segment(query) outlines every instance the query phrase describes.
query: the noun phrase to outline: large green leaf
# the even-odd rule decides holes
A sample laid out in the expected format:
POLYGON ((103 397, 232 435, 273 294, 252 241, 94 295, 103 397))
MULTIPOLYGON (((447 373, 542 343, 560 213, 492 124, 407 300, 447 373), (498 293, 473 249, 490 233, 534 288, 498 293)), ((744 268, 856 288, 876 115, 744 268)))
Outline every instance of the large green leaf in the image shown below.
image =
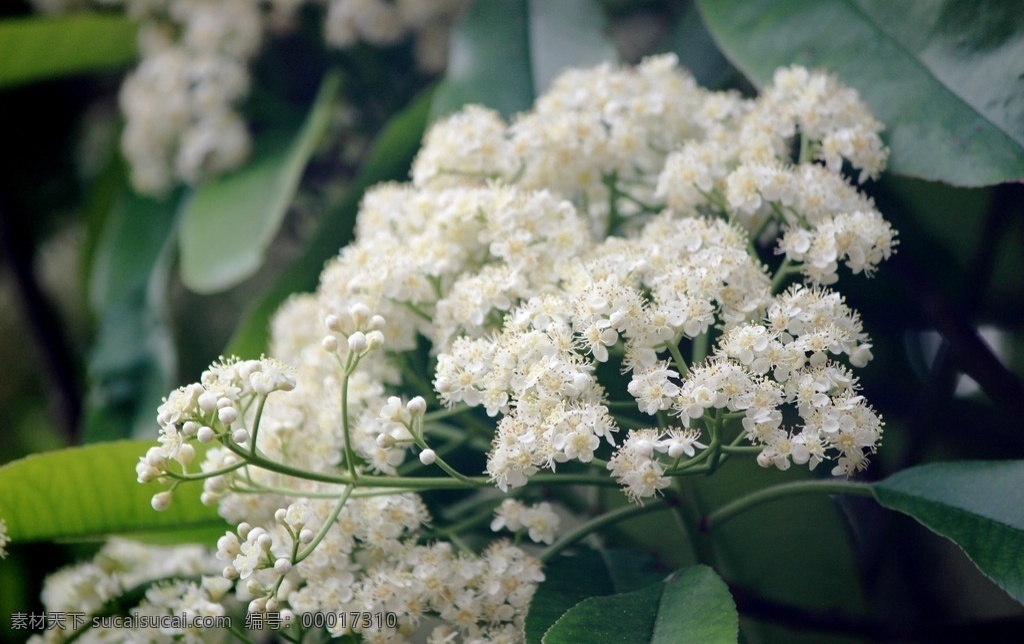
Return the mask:
POLYGON ((531 74, 535 91, 539 94, 545 91, 557 75, 569 66, 589 66, 618 59, 616 48, 606 34, 607 22, 599 3, 594 0, 563 0, 556 2, 533 0, 529 5, 529 38, 531 74))
POLYGON ((545 581, 540 584, 532 599, 525 623, 526 642, 533 644, 539 643, 547 631, 566 611, 587 598, 628 592, 645 587, 662 579, 666 574, 657 572, 657 562, 647 554, 638 551, 584 549, 572 555, 561 555, 545 565, 545 581))
POLYGON ((1024 461, 971 461, 932 464, 908 469, 875 484, 874 491, 877 500, 886 507, 908 514, 935 532, 954 541, 982 571, 1016 600, 1024 604, 1024 505, 1020 496, 1024 487, 1024 461))
POLYGON ((224 524, 214 508, 204 506, 198 501, 202 487, 197 483, 182 484, 176 491, 171 506, 163 512, 154 511, 149 500, 162 489, 156 484, 141 485, 136 481, 134 466, 154 441, 118 441, 31 455, 0 468, 0 517, 6 521, 9 537, 15 542, 54 540, 87 540, 114 534, 135 535, 175 533, 187 541, 191 531, 224 524))
POLYGON ((135 33, 136 27, 127 17, 105 14, 80 14, 56 18, 20 18, 0 21, 0 88, 80 72, 126 65, 136 58, 135 33))
POLYGON ((293 293, 314 290, 325 262, 337 253, 342 246, 352 239, 355 220, 363 192, 370 186, 380 182, 399 179, 407 173, 425 128, 432 95, 429 91, 419 96, 404 110, 392 118, 377 137, 355 180, 339 203, 334 205, 301 255, 267 293, 248 308, 225 349, 225 353, 243 356, 257 356, 267 349, 269 319, 284 300, 293 293))
MULTIPOLYGON (((850 533, 847 522, 836 504, 830 498, 804 496, 779 500, 752 509, 707 533, 695 535, 697 539, 710 536, 716 570, 732 585, 736 585, 765 600, 813 611, 840 610, 848 615, 861 613, 866 605, 850 533)), ((752 457, 731 459, 711 477, 703 478, 696 482, 692 501, 701 514, 759 490, 781 483, 812 479, 813 475, 805 469, 793 468, 785 472, 759 467, 752 457)), ((743 626, 752 639, 819 642, 828 641, 821 633, 806 635, 758 623, 743 626)))
POLYGON ((176 200, 171 198, 161 201, 141 197, 126 189, 104 224, 98 240, 89 277, 89 301, 98 323, 98 332, 88 356, 87 369, 89 379, 83 437, 89 442, 147 435, 155 431, 155 410, 161 399, 170 390, 175 364, 173 342, 167 325, 166 292, 172 262, 176 216, 176 200))
POLYGON ((700 17, 695 5, 687 2, 674 25, 658 46, 657 53, 670 52, 676 54, 681 65, 691 72, 700 86, 710 89, 720 89, 728 86, 739 74, 719 50, 700 17))
POLYGON ((738 636, 738 615, 726 584, 707 566, 695 566, 680 570, 667 580, 634 592, 585 599, 569 610, 548 630, 543 639, 544 644, 571 644, 580 641, 667 644, 683 642, 707 643, 716 642, 735 643, 738 636))
POLYGON ((615 50, 603 33, 605 28, 602 9, 596 0, 562 0, 556 3, 537 0, 481 0, 473 3, 461 17, 452 34, 447 73, 436 94, 431 111, 432 118, 444 115, 470 103, 481 103, 497 110, 507 117, 530 108, 536 95, 545 90, 554 76, 567 66, 584 66, 615 59, 615 50))
POLYGON ((730 59, 757 84, 768 83, 775 67, 797 63, 832 70, 848 85, 857 88, 887 129, 885 135, 891 148, 890 169, 894 173, 965 186, 987 185, 1024 179, 1024 76, 1020 75, 1024 51, 1024 13, 1017 3, 969 0, 943 0, 936 2, 892 2, 888 0, 698 0, 698 5, 713 36, 730 59))
POLYGON ((327 75, 305 121, 298 127, 270 130, 260 135, 255 142, 252 161, 238 171, 209 180, 197 188, 186 206, 180 234, 182 280, 191 289, 200 293, 210 293, 227 289, 255 273, 263 263, 266 249, 275 236, 297 190, 303 171, 327 128, 333 103, 341 83, 341 75, 336 72, 327 75))

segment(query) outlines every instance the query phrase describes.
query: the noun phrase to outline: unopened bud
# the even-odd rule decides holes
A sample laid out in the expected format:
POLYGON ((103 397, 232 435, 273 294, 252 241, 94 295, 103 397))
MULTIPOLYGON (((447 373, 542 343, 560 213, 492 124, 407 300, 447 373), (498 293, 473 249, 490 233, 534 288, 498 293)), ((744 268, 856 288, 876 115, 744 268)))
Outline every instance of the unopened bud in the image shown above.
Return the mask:
POLYGON ((155 494, 152 498, 151 505, 155 511, 163 511, 168 508, 172 500, 172 495, 170 491, 166 491, 155 494))
POLYGON ((422 416, 426 410, 426 400, 421 396, 416 396, 408 401, 406 407, 411 416, 416 417, 422 416))
POLYGON ((323 338, 321 342, 321 346, 323 350, 329 353, 335 353, 337 350, 339 345, 336 337, 332 335, 328 335, 323 338))
POLYGON ((357 331, 348 337, 348 346, 350 351, 357 354, 363 353, 367 348, 367 335, 359 331, 357 331))

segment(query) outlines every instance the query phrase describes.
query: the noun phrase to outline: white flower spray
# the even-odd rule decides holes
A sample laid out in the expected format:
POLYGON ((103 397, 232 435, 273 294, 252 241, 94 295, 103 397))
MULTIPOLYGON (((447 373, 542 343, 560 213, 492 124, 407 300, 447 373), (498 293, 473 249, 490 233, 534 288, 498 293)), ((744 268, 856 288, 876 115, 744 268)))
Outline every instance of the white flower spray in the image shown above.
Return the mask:
POLYGON ((636 504, 670 493, 677 477, 712 473, 734 458, 753 458, 765 468, 830 463, 832 475, 849 476, 864 468, 881 441, 883 422, 860 393, 854 371, 871 360, 871 343, 856 312, 830 287, 844 270, 869 274, 895 250, 897 234, 841 170, 851 168, 860 181, 879 175, 887 159, 876 122, 854 93, 826 74, 789 67, 756 99, 701 90, 671 56, 660 56, 631 69, 608 66, 566 72, 530 111, 506 124, 495 112, 473 106, 433 125, 412 168, 412 184, 378 186, 367 193, 359 213, 355 240, 325 267, 317 293, 292 297, 273 318, 271 359, 219 361, 196 383, 172 392, 158 412, 160 443, 139 460, 138 479, 163 483, 153 507, 167 507, 181 481, 203 479, 203 497, 234 527, 216 543, 223 578, 250 611, 293 615, 346 611, 394 612, 397 624, 370 629, 350 623, 330 633, 359 632, 370 641, 518 640, 532 593, 544 576, 540 562, 519 540, 548 545, 546 557, 584 533, 558 540, 565 509, 535 497, 540 485, 617 484, 636 504), (481 490, 460 520, 430 514, 420 493, 442 489, 481 490), (474 530, 492 520, 491 529, 512 531, 516 542, 468 543, 456 527, 474 530), (460 450, 486 452, 486 472, 461 472, 450 458, 460 450), (196 443, 213 446, 198 459, 196 443))

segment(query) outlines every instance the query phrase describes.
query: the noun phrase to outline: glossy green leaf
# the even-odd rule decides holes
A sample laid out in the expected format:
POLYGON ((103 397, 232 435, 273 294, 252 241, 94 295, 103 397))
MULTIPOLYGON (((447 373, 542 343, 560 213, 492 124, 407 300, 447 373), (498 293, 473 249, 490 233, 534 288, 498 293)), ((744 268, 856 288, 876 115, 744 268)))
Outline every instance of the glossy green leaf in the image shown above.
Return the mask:
POLYGON ((89 301, 98 323, 98 331, 87 358, 88 388, 85 404, 84 437, 87 442, 151 435, 155 432, 154 416, 157 405, 170 389, 175 365, 173 343, 167 323, 166 292, 173 256, 176 204, 174 198, 158 201, 139 196, 126 189, 104 224, 97 243, 89 278, 89 301))
POLYGON ((983 572, 1017 601, 1024 603, 1024 507, 1019 494, 1024 487, 1024 461, 969 461, 931 464, 904 470, 874 485, 876 499, 884 506, 911 516, 930 529, 956 543, 983 572))
POLYGON ((1024 81, 1020 61, 1024 59, 1024 13, 1017 4, 996 1, 944 0, 937 2, 892 2, 888 0, 698 0, 698 6, 713 36, 733 63, 757 84, 767 83, 776 67, 795 63, 832 70, 847 84, 857 89, 886 127, 885 137, 891 148, 889 168, 894 173, 965 186, 987 185, 1024 179, 1024 81))
POLYGON ((355 220, 362 194, 370 186, 384 181, 401 179, 407 173, 426 126, 432 96, 431 92, 425 92, 391 120, 378 135, 356 178, 346 194, 331 210, 301 255, 267 293, 248 308, 227 346, 224 353, 242 356, 257 356, 266 351, 270 319, 282 302, 293 293, 314 290, 325 262, 336 254, 342 246, 352 239, 355 220))
POLYGON ((452 35, 447 73, 436 94, 431 111, 432 118, 444 115, 470 103, 480 103, 497 110, 507 117, 530 108, 536 95, 544 90, 559 72, 569 66, 588 66, 615 58, 615 49, 604 35, 605 25, 600 4, 594 0, 563 0, 557 3, 538 0, 484 0, 475 2, 461 15, 452 35))
POLYGON ((728 86, 730 80, 734 80, 739 74, 720 51, 703 23, 695 6, 691 3, 687 3, 671 30, 660 44, 657 51, 661 53, 674 53, 678 57, 680 65, 691 72, 700 86, 710 89, 720 89, 728 86))
POLYGON ((571 555, 562 555, 545 564, 545 581, 540 584, 532 599, 525 623, 526 642, 534 644, 541 642, 543 635, 566 611, 587 598, 633 591, 660 581, 666 574, 657 572, 657 562, 646 553, 623 550, 597 550, 585 549, 571 555))
POLYGON ((0 518, 5 519, 9 537, 15 542, 54 540, 88 540, 114 534, 141 535, 156 533, 176 533, 183 542, 190 539, 190 531, 224 524, 214 508, 203 506, 198 500, 202 489, 199 483, 182 484, 175 491, 173 504, 163 512, 154 511, 149 500, 162 488, 155 483, 143 485, 136 482, 135 465, 148 448, 154 445, 154 441, 118 441, 31 455, 0 468, 0 518))
POLYGON ((0 21, 0 88, 81 72, 127 65, 136 58, 135 32, 137 27, 125 16, 86 13, 62 17, 22 18, 0 21))
POLYGON ((667 644, 675 644, 680 642, 735 643, 738 636, 738 614, 726 584, 707 566, 695 566, 680 570, 666 581, 629 593, 585 599, 566 612, 547 632, 542 640, 546 644, 572 644, 580 641, 667 644))
POLYGON ((198 187, 186 206, 180 234, 182 280, 192 291, 210 293, 227 289, 255 273, 263 263, 266 249, 276 234, 296 192, 304 169, 327 128, 332 104, 341 84, 340 74, 333 73, 326 76, 304 124, 294 129, 270 130, 260 135, 255 142, 252 160, 239 170, 210 180, 198 187))
MULTIPOLYGON (((696 538, 710 538, 716 568, 729 582, 767 600, 808 610, 825 611, 839 609, 848 614, 857 614, 865 609, 866 603, 847 521, 836 504, 826 496, 803 496, 779 500, 756 507, 708 533, 697 534, 696 538)), ((777 484, 814 478, 806 469, 793 468, 784 472, 759 467, 753 458, 737 458, 731 460, 711 477, 695 480, 693 500, 702 514, 758 490, 777 484)), ((826 641, 820 632, 801 640, 797 633, 758 623, 745 625, 744 630, 761 638, 816 642, 826 641)))
POLYGON ((599 3, 592 0, 561 0, 557 2, 534 0, 529 4, 529 35, 531 74, 535 91, 539 94, 545 91, 556 77, 568 66, 586 67, 617 59, 616 48, 606 34, 607 24, 599 3))

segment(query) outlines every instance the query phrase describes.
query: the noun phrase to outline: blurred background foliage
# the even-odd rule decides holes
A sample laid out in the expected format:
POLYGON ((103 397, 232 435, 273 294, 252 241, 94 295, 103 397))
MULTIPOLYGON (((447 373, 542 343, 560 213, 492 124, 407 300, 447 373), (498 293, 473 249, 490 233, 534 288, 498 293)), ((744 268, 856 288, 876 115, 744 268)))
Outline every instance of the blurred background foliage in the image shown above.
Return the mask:
MULTIPOLYGON (((154 413, 161 397, 225 352, 254 357, 265 349, 267 318, 290 292, 314 288, 322 263, 348 241, 362 190, 381 180, 403 180, 427 122, 468 102, 483 102, 509 115, 527 108, 561 67, 616 59, 631 63, 650 53, 675 52, 703 86, 754 91, 778 65, 797 63, 826 68, 860 91, 887 127, 892 170, 866 188, 901 234, 900 252, 873 277, 844 278, 844 291, 874 340, 874 360, 861 376, 864 392, 887 421, 884 445, 866 476, 876 481, 912 465, 943 460, 1024 458, 1024 73, 1024 15, 1010 3, 953 1, 898 4, 870 0, 813 2, 641 0, 477 0, 456 22, 447 74, 425 74, 415 66, 411 42, 325 51, 310 15, 288 36, 269 39, 253 65, 253 92, 242 107, 254 136, 254 156, 241 170, 155 198, 135 194, 118 147, 117 89, 135 59, 133 25, 115 12, 42 22, 27 3, 7 2, 0 10, 0 126, 6 152, 0 163, 0 464, 62 446, 155 434, 154 413)), ((799 500, 770 506, 737 520, 720 544, 731 567, 723 569, 751 640, 854 640, 982 640, 1024 628, 1024 610, 976 570, 957 548, 909 519, 859 499, 840 503, 846 521, 821 502, 799 500), (766 535, 753 531, 767 519, 790 528, 766 535)), ((22 544, 0 563, 0 614, 36 609, 43 576, 71 560, 78 550, 22 544)), ((670 567, 688 563, 676 544, 661 543, 656 519, 619 528, 621 543, 641 543, 670 567)), ((779 477, 778 473, 738 472, 717 475, 706 500, 779 477)), ((1004 494, 1020 499, 1024 482, 1004 494)))

